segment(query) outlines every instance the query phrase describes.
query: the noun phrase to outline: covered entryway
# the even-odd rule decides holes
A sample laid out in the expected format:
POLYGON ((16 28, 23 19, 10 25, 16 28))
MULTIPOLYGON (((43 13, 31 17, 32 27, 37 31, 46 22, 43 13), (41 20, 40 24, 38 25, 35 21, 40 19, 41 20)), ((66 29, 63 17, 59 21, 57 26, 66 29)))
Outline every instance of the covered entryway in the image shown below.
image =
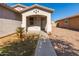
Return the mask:
POLYGON ((26 22, 27 26, 25 27, 27 27, 26 31, 42 31, 40 30, 45 31, 47 30, 45 30, 47 22, 47 17, 43 15, 32 15, 30 16, 25 17, 27 18, 27 24, 26 22))
POLYGON ((30 31, 38 31, 42 30, 48 32, 46 33, 50 33, 52 30, 52 23, 51 25, 52 21, 51 23, 52 18, 51 20, 52 17, 51 17, 53 10, 46 7, 45 7, 38 5, 33 5, 32 7, 28 8, 23 11, 22 12, 22 25, 21 25, 24 29, 25 32, 30 31))

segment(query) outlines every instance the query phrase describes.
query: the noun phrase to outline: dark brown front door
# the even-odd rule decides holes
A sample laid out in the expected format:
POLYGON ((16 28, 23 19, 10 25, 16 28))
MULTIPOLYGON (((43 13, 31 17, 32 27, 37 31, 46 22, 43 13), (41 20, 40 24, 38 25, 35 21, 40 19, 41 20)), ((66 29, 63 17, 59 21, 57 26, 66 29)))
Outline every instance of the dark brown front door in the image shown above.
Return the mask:
POLYGON ((42 16, 41 21, 41 30, 45 31, 43 30, 45 30, 44 27, 44 18, 42 16))

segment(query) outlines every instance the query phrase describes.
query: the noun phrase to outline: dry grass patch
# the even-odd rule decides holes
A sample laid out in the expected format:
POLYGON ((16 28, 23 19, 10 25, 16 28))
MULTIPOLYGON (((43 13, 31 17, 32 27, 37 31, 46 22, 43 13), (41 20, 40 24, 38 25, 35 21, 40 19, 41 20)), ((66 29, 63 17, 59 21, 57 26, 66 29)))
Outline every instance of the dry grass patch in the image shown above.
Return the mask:
POLYGON ((36 33, 32 34, 31 33, 27 35, 25 36, 27 37, 20 39, 21 38, 17 38, 16 34, 10 36, 0 39, 1 40, 3 41, 1 43, 3 44, 0 46, 4 46, 0 48, 0 55, 5 56, 29 56, 34 55, 34 53, 37 43, 38 38, 39 40, 39 35, 35 34, 36 33))
POLYGON ((0 38, 0 47, 4 46, 10 43, 15 42, 18 40, 20 39, 18 39, 16 34, 13 34, 2 38, 0 38))

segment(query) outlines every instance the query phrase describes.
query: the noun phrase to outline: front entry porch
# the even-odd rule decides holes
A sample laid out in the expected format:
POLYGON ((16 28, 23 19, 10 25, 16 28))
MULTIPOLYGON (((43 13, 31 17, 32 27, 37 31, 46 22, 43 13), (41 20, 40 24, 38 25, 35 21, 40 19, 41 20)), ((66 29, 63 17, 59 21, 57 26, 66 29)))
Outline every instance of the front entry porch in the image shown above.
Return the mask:
POLYGON ((27 22, 26 25, 26 31, 45 31, 46 33, 46 27, 47 21, 47 17, 42 15, 30 15, 32 16, 27 16, 26 19, 27 19, 26 22, 27 22))
MULTIPOLYGON (((44 9, 40 9, 36 7, 36 8, 29 10, 26 11, 22 13, 22 25, 20 25, 24 28, 25 32, 29 31, 33 31, 31 32, 36 31, 34 32, 39 31, 44 31, 48 33, 50 33, 52 30, 52 26, 51 22, 52 24, 51 19, 51 12, 43 10, 44 9)), ((40 8, 41 8, 41 7, 40 6, 40 8)))

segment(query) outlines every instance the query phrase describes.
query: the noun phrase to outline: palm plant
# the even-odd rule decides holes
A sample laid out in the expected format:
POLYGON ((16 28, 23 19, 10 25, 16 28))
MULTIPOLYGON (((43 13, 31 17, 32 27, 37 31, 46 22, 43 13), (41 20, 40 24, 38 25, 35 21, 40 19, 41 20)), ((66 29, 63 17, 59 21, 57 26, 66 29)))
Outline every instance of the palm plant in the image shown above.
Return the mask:
POLYGON ((21 40, 23 37, 24 28, 20 27, 19 26, 16 30, 17 35, 21 40))

